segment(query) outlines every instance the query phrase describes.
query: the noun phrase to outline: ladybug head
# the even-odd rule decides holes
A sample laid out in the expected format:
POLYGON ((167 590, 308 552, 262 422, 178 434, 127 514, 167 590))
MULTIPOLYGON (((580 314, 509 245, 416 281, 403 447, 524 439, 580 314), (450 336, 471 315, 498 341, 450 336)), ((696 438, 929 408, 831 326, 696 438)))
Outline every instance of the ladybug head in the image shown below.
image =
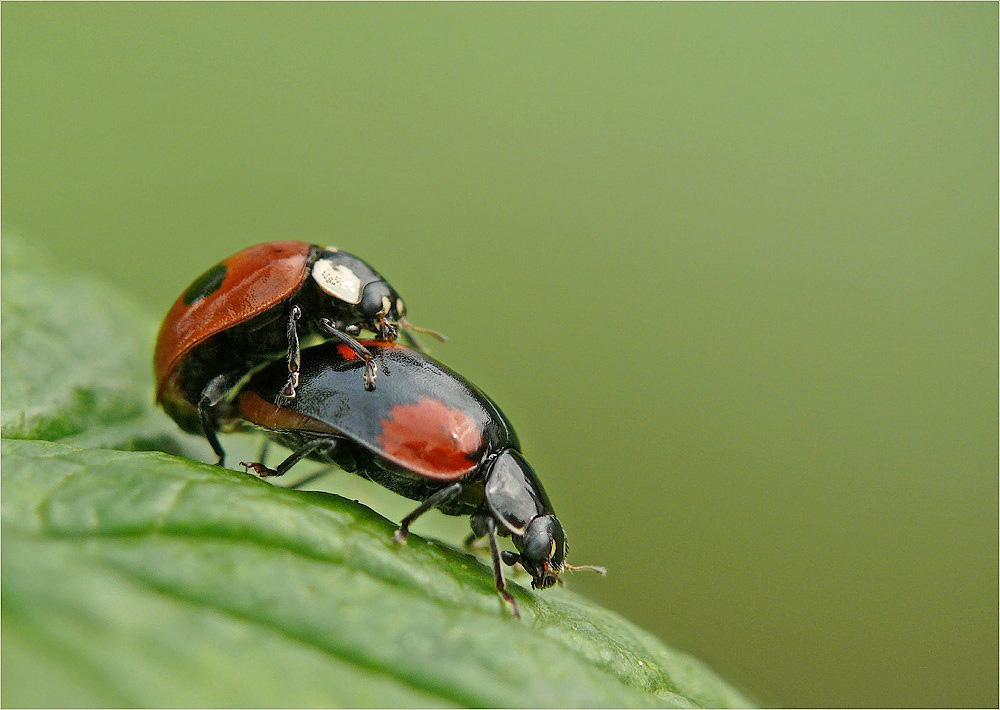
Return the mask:
POLYGON ((505 551, 501 558, 509 565, 520 563, 532 577, 532 586, 540 590, 555 584, 564 564, 566 543, 563 530, 535 473, 517 450, 507 449, 494 459, 486 476, 485 491, 486 504, 501 533, 511 537, 519 554, 505 551))
POLYGON ((376 334, 380 340, 395 340, 399 332, 399 323, 405 312, 405 306, 393 287, 387 282, 364 261, 348 253, 327 248, 312 267, 312 276, 324 296, 323 316, 345 328, 352 336, 364 328, 376 334))
POLYGON ((400 320, 405 312, 405 306, 393 288, 385 280, 380 280, 366 284, 359 307, 359 316, 364 328, 378 334, 379 339, 392 341, 398 337, 400 320))
POLYGON ((536 589, 548 588, 561 581, 558 576, 564 571, 587 570, 605 574, 605 569, 597 567, 567 565, 565 560, 568 547, 565 534, 535 473, 517 450, 507 448, 493 460, 486 475, 485 492, 486 505, 501 534, 510 536, 518 552, 502 551, 501 557, 505 564, 512 566, 519 563, 532 576, 532 587, 536 589))
POLYGON ((605 576, 606 568, 594 566, 577 566, 566 564, 565 559, 568 547, 562 527, 555 515, 549 514, 539 516, 532 520, 522 537, 512 536, 515 545, 519 551, 519 555, 506 550, 501 553, 501 558, 507 565, 512 566, 519 563, 532 577, 532 589, 546 589, 557 583, 562 584, 559 573, 571 571, 591 571, 605 576))
POLYGON ((532 589, 545 589, 554 585, 558 580, 558 575, 562 572, 565 562, 566 543, 564 530, 554 514, 536 516, 528 525, 523 536, 512 536, 515 545, 519 551, 519 555, 505 550, 502 554, 503 561, 509 565, 520 564, 532 577, 532 589))

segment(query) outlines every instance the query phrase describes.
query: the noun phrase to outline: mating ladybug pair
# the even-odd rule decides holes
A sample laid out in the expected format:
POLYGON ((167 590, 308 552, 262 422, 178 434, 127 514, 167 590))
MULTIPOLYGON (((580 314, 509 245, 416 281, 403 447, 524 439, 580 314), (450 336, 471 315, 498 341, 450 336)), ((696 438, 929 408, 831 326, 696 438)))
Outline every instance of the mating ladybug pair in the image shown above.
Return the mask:
POLYGON ((597 568, 566 565, 566 537, 537 476, 521 455, 517 435, 499 408, 470 382, 422 353, 410 331, 434 333, 413 327, 405 318, 405 305, 391 285, 361 259, 341 251, 300 242, 275 242, 254 246, 233 255, 197 278, 173 305, 160 329, 154 357, 158 401, 184 431, 205 435, 223 465, 225 456, 217 431, 259 430, 294 452, 273 470, 260 463, 246 464, 261 476, 282 475, 303 457, 336 464, 421 503, 401 524, 395 539, 404 543, 413 520, 434 507, 450 515, 471 515, 472 533, 466 542, 488 538, 498 592, 518 615, 516 602, 506 590, 500 562, 521 565, 531 576, 534 589, 553 586, 563 570, 597 568), (519 553, 498 550, 496 535, 511 537, 519 553), (302 349, 299 341, 318 336, 326 342, 302 349), (363 330, 374 334, 376 339, 358 340, 363 330), (413 350, 394 343, 401 336, 413 350))

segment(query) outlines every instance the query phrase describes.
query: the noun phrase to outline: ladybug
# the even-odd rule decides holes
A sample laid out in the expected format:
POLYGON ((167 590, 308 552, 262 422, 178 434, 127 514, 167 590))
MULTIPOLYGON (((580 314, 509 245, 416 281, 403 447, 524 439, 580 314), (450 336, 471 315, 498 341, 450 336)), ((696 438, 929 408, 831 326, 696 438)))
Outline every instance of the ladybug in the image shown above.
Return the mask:
MULTIPOLYGON (((368 390, 376 388, 377 364, 369 351, 356 340, 363 328, 376 334, 379 340, 393 341, 399 336, 401 327, 443 337, 414 327, 405 320, 405 304, 390 284, 362 259, 337 249, 292 240, 255 245, 230 256, 195 279, 171 307, 159 331, 154 356, 157 401, 186 432, 204 433, 223 466, 226 455, 218 440, 216 408, 252 370, 287 354, 283 396, 295 398, 299 382, 300 338, 316 335, 344 343, 363 363, 363 383, 368 390)), ((403 334, 407 341, 419 347, 408 332, 403 334)))
POLYGON ((497 405, 466 379, 425 355, 390 342, 365 340, 362 345, 373 355, 384 375, 376 392, 365 392, 357 373, 365 364, 351 346, 330 342, 302 351, 298 396, 293 399, 283 395, 287 372, 277 363, 256 372, 227 407, 227 416, 241 428, 260 429, 271 439, 294 451, 273 470, 258 462, 242 464, 262 477, 283 475, 303 457, 336 464, 421 504, 402 520, 394 539, 404 544, 411 524, 422 514, 436 507, 448 515, 470 515, 472 532, 466 544, 488 537, 497 591, 519 617, 516 602, 506 589, 500 560, 511 567, 518 563, 531 575, 533 588, 544 589, 556 584, 562 571, 587 569, 604 573, 602 569, 566 565, 566 536, 542 484, 522 454, 516 433, 497 405), (496 536, 510 537, 518 552, 498 551, 496 536))

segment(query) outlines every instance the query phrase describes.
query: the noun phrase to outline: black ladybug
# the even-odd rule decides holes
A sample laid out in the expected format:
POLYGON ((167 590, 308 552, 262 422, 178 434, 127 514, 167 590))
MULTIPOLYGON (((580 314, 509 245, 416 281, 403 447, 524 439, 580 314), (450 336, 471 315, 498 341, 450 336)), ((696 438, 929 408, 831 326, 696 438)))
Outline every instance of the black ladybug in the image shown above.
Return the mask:
POLYGON ((334 463, 422 504, 402 520, 395 540, 405 542, 410 524, 433 507, 451 515, 471 515, 472 534, 467 541, 488 537, 498 592, 519 617, 516 602, 506 590, 500 562, 519 564, 532 576, 532 588, 543 589, 555 584, 564 570, 601 568, 567 566, 565 559, 567 547, 564 531, 536 474, 522 456, 516 433, 498 407, 471 383, 426 355, 384 341, 363 341, 363 346, 375 357, 384 375, 376 391, 366 391, 357 371, 365 365, 353 349, 343 344, 327 343, 303 350, 298 395, 292 400, 281 395, 288 373, 280 362, 255 373, 236 398, 229 414, 233 421, 264 430, 269 437, 294 451, 274 470, 259 463, 243 464, 263 476, 282 475, 303 457, 334 463), (510 536, 518 552, 498 551, 495 535, 510 536))

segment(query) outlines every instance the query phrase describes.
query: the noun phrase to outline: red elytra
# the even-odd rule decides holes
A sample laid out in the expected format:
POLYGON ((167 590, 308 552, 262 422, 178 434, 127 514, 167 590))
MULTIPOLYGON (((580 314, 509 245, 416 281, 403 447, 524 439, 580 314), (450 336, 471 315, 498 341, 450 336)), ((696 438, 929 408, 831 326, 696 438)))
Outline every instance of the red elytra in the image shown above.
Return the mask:
POLYGON ((261 244, 243 250, 221 262, 220 266, 225 267, 224 279, 212 293, 186 304, 183 295, 173 304, 160 329, 154 355, 154 369, 157 385, 157 399, 161 400, 172 374, 187 353, 213 336, 263 313, 294 294, 308 276, 308 261, 312 245, 297 240, 261 244))

